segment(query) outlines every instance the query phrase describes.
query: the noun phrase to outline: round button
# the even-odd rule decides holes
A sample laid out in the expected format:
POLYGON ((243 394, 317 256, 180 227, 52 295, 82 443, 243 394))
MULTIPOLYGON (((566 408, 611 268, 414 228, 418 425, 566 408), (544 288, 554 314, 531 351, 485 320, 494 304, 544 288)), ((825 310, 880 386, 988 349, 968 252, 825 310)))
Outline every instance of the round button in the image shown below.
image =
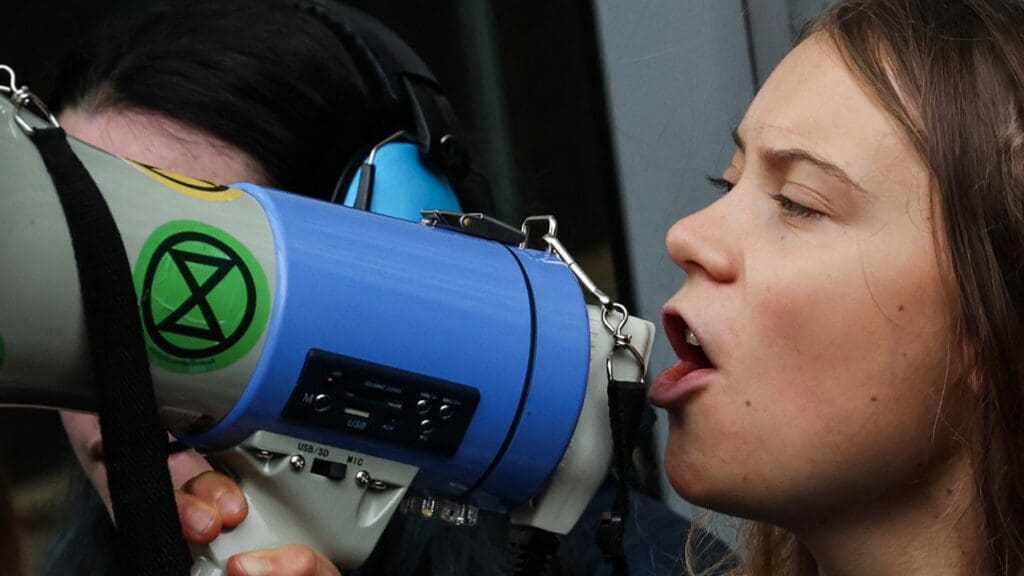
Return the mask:
POLYGON ((416 407, 418 414, 425 415, 430 411, 431 406, 429 402, 425 399, 421 399, 416 403, 416 407))
POLYGON ((316 395, 313 400, 313 409, 318 412, 325 412, 331 408, 331 398, 326 394, 320 394, 316 395))
POLYGON ((434 429, 434 423, 429 419, 425 419, 420 422, 419 427, 420 431, 424 434, 430 434, 434 429))
POLYGON ((443 404, 438 408, 438 413, 441 419, 446 420, 450 419, 454 414, 454 409, 451 405, 443 404))

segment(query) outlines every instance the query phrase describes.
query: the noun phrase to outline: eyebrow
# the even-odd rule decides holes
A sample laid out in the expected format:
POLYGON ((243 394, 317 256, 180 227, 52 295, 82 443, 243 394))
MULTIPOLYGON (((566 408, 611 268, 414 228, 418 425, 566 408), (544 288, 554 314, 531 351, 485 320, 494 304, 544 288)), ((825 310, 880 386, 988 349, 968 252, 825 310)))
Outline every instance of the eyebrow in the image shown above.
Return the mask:
MULTIPOLYGON (((765 152, 765 156, 769 163, 776 165, 785 165, 800 161, 807 161, 828 174, 844 182, 863 195, 868 197, 869 193, 838 166, 811 152, 798 148, 780 149, 770 149, 765 152)), ((738 128, 734 128, 731 133, 733 141, 739 150, 745 152, 745 144, 739 133, 738 128)))

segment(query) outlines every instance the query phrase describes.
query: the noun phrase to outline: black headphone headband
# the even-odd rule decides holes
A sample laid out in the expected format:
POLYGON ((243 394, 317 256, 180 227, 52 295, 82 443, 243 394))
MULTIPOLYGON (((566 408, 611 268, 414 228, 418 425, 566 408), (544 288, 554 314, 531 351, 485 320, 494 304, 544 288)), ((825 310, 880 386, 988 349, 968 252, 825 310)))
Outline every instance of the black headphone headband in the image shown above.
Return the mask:
POLYGON ((447 173, 459 178, 468 167, 468 161, 458 142, 457 123, 454 113, 437 80, 422 59, 396 34, 377 20, 358 10, 331 0, 290 0, 291 4, 314 15, 331 28, 354 60, 356 67, 368 83, 372 83, 370 96, 382 105, 385 114, 400 120, 395 128, 405 130, 432 162, 447 173))

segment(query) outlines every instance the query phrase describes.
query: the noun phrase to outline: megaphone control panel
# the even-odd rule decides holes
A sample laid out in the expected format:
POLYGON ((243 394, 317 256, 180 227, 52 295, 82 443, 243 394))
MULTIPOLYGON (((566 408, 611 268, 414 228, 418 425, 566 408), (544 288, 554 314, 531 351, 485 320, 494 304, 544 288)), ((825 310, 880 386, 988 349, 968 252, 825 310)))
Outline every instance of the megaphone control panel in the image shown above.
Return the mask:
POLYGON ((420 450, 451 456, 456 453, 479 402, 480 394, 476 388, 320 350, 313 349, 308 354, 297 385, 282 413, 284 418, 420 450))

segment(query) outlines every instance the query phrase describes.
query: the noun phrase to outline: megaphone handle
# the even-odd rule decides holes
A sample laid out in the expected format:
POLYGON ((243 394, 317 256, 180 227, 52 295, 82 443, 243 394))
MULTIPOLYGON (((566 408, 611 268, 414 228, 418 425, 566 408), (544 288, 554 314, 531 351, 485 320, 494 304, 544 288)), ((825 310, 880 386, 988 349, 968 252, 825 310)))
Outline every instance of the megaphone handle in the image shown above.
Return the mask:
POLYGON ((221 576, 226 573, 227 560, 233 555, 258 549, 273 548, 299 542, 321 553, 343 569, 356 569, 372 551, 403 497, 417 471, 415 467, 276 434, 260 431, 234 449, 210 455, 211 461, 237 480, 248 502, 249 513, 239 526, 223 532, 209 545, 193 547, 192 576, 221 576))
POLYGON ((224 568, 205 558, 201 558, 194 561, 190 574, 192 576, 223 576, 225 573, 224 568))

